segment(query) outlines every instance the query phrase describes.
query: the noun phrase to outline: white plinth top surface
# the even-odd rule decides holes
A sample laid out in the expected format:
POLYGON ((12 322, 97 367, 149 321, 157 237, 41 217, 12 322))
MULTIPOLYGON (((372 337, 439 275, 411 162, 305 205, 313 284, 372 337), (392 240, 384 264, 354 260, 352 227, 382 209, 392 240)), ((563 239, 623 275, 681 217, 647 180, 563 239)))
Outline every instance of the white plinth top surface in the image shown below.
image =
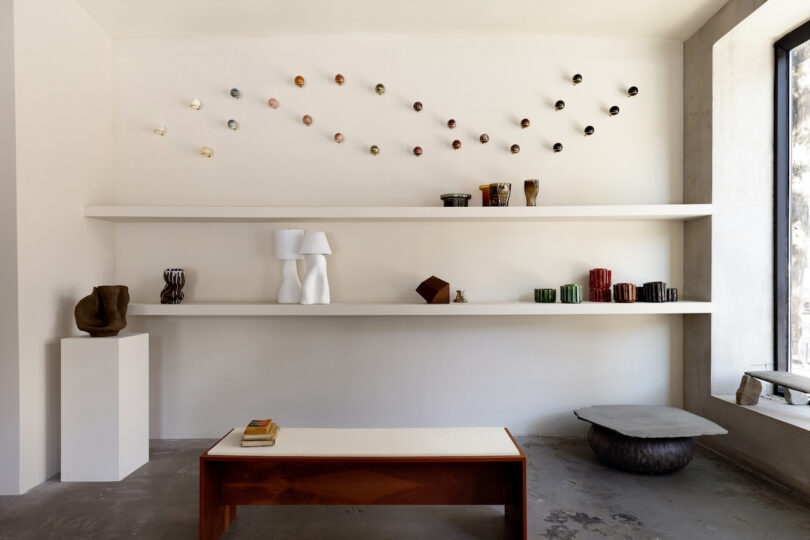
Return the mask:
POLYGON ((270 447, 240 447, 244 427, 236 427, 221 441, 209 451, 207 455, 220 456, 354 457, 449 457, 520 456, 519 451, 503 427, 427 428, 299 428, 281 427, 275 445, 270 447))

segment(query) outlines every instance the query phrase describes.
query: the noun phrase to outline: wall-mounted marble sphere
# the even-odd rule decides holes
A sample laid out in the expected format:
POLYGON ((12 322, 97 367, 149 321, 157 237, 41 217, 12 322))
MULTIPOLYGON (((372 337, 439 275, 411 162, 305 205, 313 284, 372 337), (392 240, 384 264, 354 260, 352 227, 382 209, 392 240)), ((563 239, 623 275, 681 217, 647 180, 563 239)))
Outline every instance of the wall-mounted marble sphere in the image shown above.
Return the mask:
POLYGON ((489 143, 489 138, 488 134, 485 133, 480 135, 479 140, 481 143, 482 144, 486 144, 488 141, 489 143))
POLYGON ((423 151, 421 147, 419 146, 417 146, 413 148, 413 154, 418 157, 422 155, 423 151))
POLYGON ((385 92, 385 87, 382 83, 378 83, 375 87, 375 92, 379 95, 383 95, 385 92))
POLYGON ((558 142, 553 145, 553 151, 556 153, 558 153, 562 151, 563 149, 563 144, 558 142))
POLYGON ((200 150, 200 155, 204 157, 211 158, 213 155, 213 150, 211 147, 207 146, 203 146, 200 150))
POLYGON ((305 80, 303 76, 299 75, 297 75, 294 79, 294 84, 300 88, 304 86, 305 84, 305 80))
POLYGON ((578 84, 582 83, 583 79, 582 75, 577 73, 572 77, 572 81, 574 85, 578 85, 578 84))
POLYGON ((639 90, 636 86, 632 86, 628 88, 627 92, 627 96, 629 97, 633 97, 639 94, 639 90))
POLYGON ((275 98, 269 98, 268 101, 268 105, 270 108, 277 109, 279 106, 279 101, 275 98))
POLYGON ((196 98, 192 98, 189 103, 189 107, 193 109, 194 110, 199 111, 202 107, 202 101, 196 98))
POLYGON ((339 85, 343 85, 345 81, 345 79, 343 75, 341 74, 337 74, 335 77, 335 82, 339 85))
POLYGON ((609 112, 609 116, 615 116, 619 114, 620 113, 620 109, 619 107, 614 105, 615 106, 610 107, 609 112))
POLYGON ((240 90, 236 88, 232 88, 230 91, 230 96, 234 98, 235 99, 240 99, 241 97, 241 92, 240 90))
POLYGON ((239 122, 233 119, 229 119, 227 123, 228 128, 232 129, 230 130, 237 131, 239 128, 239 122))
POLYGON ((161 136, 165 136, 167 129, 165 125, 158 125, 154 127, 152 131, 153 133, 161 136))
POLYGON ((510 150, 512 154, 516 154, 519 153, 520 149, 519 145, 517 144, 513 144, 510 148, 510 150))
POLYGON ((449 119, 447 122, 447 124, 448 128, 453 129, 457 126, 456 121, 453 119, 449 119))
POLYGON ((336 142, 339 144, 343 142, 344 142, 344 138, 343 134, 338 132, 339 133, 335 133, 334 138, 335 142, 336 142))
POLYGON ((462 144, 460 140, 453 140, 452 143, 452 147, 457 150, 461 148, 462 144))
POLYGON ((520 121, 520 125, 522 129, 524 129, 528 128, 531 124, 530 120, 528 118, 524 118, 520 121))
POLYGON ((564 109, 566 104, 565 103, 563 100, 559 100, 557 101, 556 101, 554 106, 556 111, 560 111, 564 109))
POLYGON ((378 155, 380 151, 379 147, 376 145, 372 145, 369 150, 372 155, 378 155))
POLYGON ((584 131, 584 135, 587 136, 593 135, 595 132, 595 128, 592 126, 589 125, 585 127, 584 131))
POLYGON ((313 120, 311 116, 309 115, 305 115, 302 117, 302 121, 306 126, 310 126, 313 122, 313 120))
POLYGON ((422 110, 423 106, 421 102, 417 101, 413 103, 413 109, 418 112, 422 110))

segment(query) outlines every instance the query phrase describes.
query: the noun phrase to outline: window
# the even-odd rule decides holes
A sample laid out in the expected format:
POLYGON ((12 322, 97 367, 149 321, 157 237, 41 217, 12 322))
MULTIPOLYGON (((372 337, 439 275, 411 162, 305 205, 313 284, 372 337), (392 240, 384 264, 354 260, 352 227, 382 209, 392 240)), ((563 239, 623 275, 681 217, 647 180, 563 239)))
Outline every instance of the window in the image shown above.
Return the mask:
POLYGON ((789 371, 810 377, 810 21, 776 42, 775 121, 775 308, 775 347, 776 369, 789 371))

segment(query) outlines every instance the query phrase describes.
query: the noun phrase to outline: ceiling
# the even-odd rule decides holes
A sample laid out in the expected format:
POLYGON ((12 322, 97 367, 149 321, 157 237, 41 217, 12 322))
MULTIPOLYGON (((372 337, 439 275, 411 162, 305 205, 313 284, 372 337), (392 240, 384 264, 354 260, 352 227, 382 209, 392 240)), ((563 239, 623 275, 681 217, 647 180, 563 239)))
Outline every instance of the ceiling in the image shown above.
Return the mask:
POLYGON ((243 37, 324 34, 365 34, 408 33, 442 35, 562 34, 585 36, 686 40, 725 4, 728 0, 77 0, 115 37, 243 37))

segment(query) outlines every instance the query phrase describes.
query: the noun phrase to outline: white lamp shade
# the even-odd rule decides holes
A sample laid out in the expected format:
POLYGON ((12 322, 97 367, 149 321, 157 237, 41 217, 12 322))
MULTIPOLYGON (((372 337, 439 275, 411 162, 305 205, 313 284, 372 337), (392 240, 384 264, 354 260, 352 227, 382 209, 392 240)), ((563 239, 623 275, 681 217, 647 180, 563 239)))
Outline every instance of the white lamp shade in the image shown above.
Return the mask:
POLYGON ((304 236, 304 231, 300 229, 280 229, 275 231, 275 255, 277 259, 282 260, 301 259, 299 252, 304 236))
POLYGON ((306 232, 300 247, 299 253, 303 255, 310 254, 332 254, 331 250, 325 234, 324 232, 306 232))

